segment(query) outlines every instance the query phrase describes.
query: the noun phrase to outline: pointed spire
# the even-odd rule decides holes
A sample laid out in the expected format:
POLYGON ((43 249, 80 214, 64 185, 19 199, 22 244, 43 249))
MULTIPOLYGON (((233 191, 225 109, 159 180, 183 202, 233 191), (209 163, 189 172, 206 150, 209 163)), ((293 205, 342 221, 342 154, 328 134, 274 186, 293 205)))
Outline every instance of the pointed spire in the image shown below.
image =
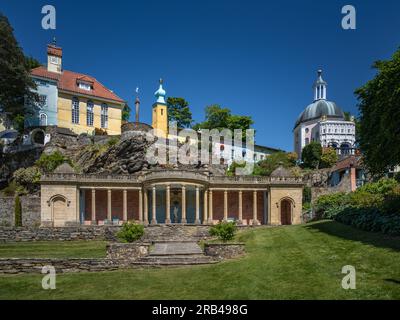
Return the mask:
POLYGON ((163 88, 162 83, 163 85, 163 79, 160 78, 159 81, 159 88, 155 93, 155 97, 156 95, 157 101, 155 102, 159 103, 166 104, 165 100, 166 92, 163 88))
POLYGON ((321 100, 326 100, 326 93, 327 83, 323 80, 322 75, 322 71, 320 68, 317 72, 317 79, 314 84, 314 101, 321 100))

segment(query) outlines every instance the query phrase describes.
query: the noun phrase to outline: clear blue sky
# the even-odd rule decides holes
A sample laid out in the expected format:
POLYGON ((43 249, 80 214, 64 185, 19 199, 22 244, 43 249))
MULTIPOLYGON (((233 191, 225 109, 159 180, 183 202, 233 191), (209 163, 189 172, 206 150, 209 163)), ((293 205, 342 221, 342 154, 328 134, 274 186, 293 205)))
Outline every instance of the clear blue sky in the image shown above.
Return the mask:
POLYGON ((312 85, 318 68, 322 68, 328 85, 328 99, 335 101, 344 110, 357 114, 357 103, 353 91, 375 75, 370 65, 376 60, 389 58, 400 45, 400 1, 353 0, 349 1, 324 0, 284 1, 219 0, 145 1, 41 1, 1 0, 0 10, 9 18, 19 42, 26 54, 33 56, 43 63, 46 59, 46 45, 56 35, 58 45, 63 46, 63 69, 90 74, 114 91, 132 106, 135 87, 139 85, 141 92, 141 121, 151 123, 151 107, 160 76, 164 79, 164 86, 169 96, 181 96, 189 101, 195 121, 203 121, 205 105, 217 103, 232 109, 233 113, 251 116, 255 121, 256 143, 289 150, 293 148, 292 129, 297 116, 312 100, 312 85), (341 7, 347 4, 355 5, 357 12, 357 30, 344 31, 341 27, 341 7), (57 27, 55 31, 41 29, 41 7, 46 4, 53 4, 57 11, 57 27))

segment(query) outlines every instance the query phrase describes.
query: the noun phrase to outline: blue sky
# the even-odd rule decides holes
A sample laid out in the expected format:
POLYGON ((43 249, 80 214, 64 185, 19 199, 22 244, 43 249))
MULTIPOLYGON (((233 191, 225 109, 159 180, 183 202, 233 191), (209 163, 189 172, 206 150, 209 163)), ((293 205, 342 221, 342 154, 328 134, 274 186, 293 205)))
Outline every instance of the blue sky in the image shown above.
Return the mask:
POLYGON ((373 77, 372 63, 376 60, 389 58, 400 45, 400 2, 396 0, 305 1, 200 0, 128 1, 45 1, 1 0, 0 9, 9 19, 15 30, 15 35, 26 53, 45 63, 46 46, 55 35, 59 46, 63 46, 63 65, 65 69, 92 75, 127 101, 133 106, 135 87, 139 86, 141 93, 141 121, 151 123, 151 109, 160 76, 164 79, 164 86, 169 96, 180 96, 188 99, 195 121, 203 121, 205 106, 216 103, 230 108, 234 114, 250 115, 255 121, 256 143, 289 150, 293 149, 292 129, 297 116, 313 100, 312 85, 318 68, 322 68, 328 85, 328 99, 335 101, 344 110, 357 114, 357 103, 353 91, 373 77), (57 30, 45 30, 41 28, 41 7, 47 4, 55 5, 57 12, 57 30), (341 26, 341 8, 348 3, 354 5, 357 11, 357 30, 343 30, 341 26))

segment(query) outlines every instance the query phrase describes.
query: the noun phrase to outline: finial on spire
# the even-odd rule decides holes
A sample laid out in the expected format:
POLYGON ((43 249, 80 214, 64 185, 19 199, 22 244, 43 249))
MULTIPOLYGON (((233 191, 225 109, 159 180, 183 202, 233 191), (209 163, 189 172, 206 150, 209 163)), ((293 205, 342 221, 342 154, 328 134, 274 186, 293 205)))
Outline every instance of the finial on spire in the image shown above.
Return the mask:
POLYGON ((327 84, 322 78, 322 69, 318 69, 317 72, 317 79, 314 84, 314 101, 321 100, 325 100, 326 98, 326 90, 327 84))
POLYGON ((156 95, 157 101, 155 102, 164 104, 166 103, 165 100, 166 91, 164 90, 162 84, 163 84, 163 80, 161 77, 159 80, 159 88, 155 93, 155 97, 156 95))
POLYGON ((52 42, 53 46, 56 46, 56 38, 54 35, 52 42))
POLYGON ((139 87, 136 87, 135 94, 136 92, 135 105, 135 119, 136 123, 139 123, 139 110, 140 106, 139 91, 139 87))

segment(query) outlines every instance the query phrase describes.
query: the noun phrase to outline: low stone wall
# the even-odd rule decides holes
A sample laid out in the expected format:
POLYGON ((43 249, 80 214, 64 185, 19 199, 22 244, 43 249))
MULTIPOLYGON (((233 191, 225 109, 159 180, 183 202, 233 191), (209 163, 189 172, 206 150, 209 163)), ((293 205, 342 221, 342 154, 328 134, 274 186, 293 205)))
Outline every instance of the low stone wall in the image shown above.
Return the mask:
MULTIPOLYGON (((41 209, 40 196, 21 196, 22 216, 22 225, 28 227, 39 227, 41 220, 40 215, 41 209)), ((15 212, 14 208, 15 204, 15 200, 14 197, 0 197, 0 226, 6 226, 11 227, 15 225, 15 212)))
POLYGON ((154 226, 149 226, 145 228, 145 233, 142 241, 152 241, 173 240, 177 240, 181 241, 190 240, 196 241, 205 240, 210 238, 209 230, 210 228, 209 226, 195 225, 158 225, 154 226))
POLYGON ((149 250, 151 243, 111 243, 106 246, 107 256, 108 259, 118 260, 135 261, 142 257, 149 255, 149 250))
POLYGON ((85 240, 105 240, 116 241, 116 234, 120 228, 119 226, 81 226, 79 227, 71 227, 53 228, 49 227, 43 228, 22 228, 0 227, 0 242, 16 242, 39 241, 50 241, 55 240, 62 241, 85 240))
POLYGON ((10 258, 6 259, 0 259, 0 274, 36 273, 41 273, 42 268, 45 266, 53 266, 57 273, 77 272, 81 272, 85 271, 90 272, 109 271, 127 267, 127 263, 124 261, 105 259, 61 259, 39 258, 10 258))
POLYGON ((237 257, 245 254, 245 247, 244 243, 206 243, 204 246, 204 251, 206 255, 220 259, 229 259, 237 257))

